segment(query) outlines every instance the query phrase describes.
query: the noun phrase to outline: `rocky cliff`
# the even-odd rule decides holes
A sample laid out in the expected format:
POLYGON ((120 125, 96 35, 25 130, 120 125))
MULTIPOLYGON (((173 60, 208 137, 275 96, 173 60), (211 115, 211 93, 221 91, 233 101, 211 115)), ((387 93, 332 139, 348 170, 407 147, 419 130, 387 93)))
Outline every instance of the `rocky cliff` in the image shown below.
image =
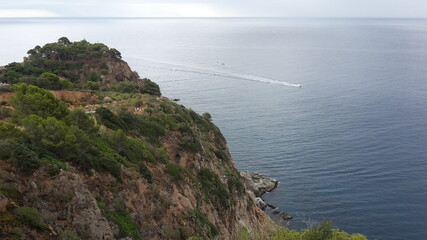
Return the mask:
MULTIPOLYGON (((19 85, 15 90, 16 94, 8 93, 0 109, 0 189, 0 239, 187 239, 191 237, 206 239, 235 239, 242 233, 249 233, 251 237, 265 239, 277 227, 264 212, 257 207, 247 191, 229 153, 226 141, 218 129, 211 121, 209 114, 200 115, 163 97, 137 93, 121 93, 112 91, 86 92, 76 101, 61 102, 65 97, 58 93, 54 95, 47 91, 34 87, 19 85)), ((128 66, 122 60, 114 62, 98 62, 95 66, 108 66, 108 73, 103 74, 102 82, 107 85, 116 81, 137 79, 128 66)), ((81 72, 99 74, 102 69, 94 66, 92 59, 81 65, 81 72)))
MULTIPOLYGON (((198 236, 207 239, 235 239, 239 231, 245 230, 256 235, 267 235, 275 227, 267 215, 256 206, 244 188, 240 177, 228 152, 226 143, 219 131, 213 126, 212 130, 205 130, 203 126, 192 119, 191 127, 196 133, 199 145, 196 150, 182 144, 188 142, 187 136, 178 131, 171 131, 160 137, 157 146, 163 146, 167 154, 161 162, 147 162, 146 156, 140 156, 141 161, 145 162, 153 178, 149 181, 133 168, 120 165, 120 178, 115 178, 111 174, 94 171, 86 172, 81 170, 77 164, 66 169, 60 169, 58 173, 52 175, 48 166, 42 167, 29 175, 23 173, 8 159, 0 160, 0 181, 1 191, 0 220, 3 236, 6 240, 15 230, 20 229, 25 237, 36 239, 48 239, 53 236, 62 237, 66 235, 75 236, 84 239, 119 239, 125 237, 136 239, 185 239, 191 236, 198 236), (15 211, 25 206, 35 208, 41 215, 48 230, 21 223, 14 215, 15 211)), ((150 104, 168 104, 181 108, 164 98, 155 102, 151 99, 150 104)), ((102 105, 113 109, 122 106, 123 102, 114 102, 102 105)))
POLYGON ((68 90, 72 89, 91 90, 109 90, 146 93, 151 94, 160 95, 160 91, 158 85, 148 79, 141 79, 137 72, 131 70, 127 63, 123 61, 120 52, 101 43, 90 43, 84 40, 75 42, 70 42, 67 38, 63 37, 56 42, 46 44, 42 47, 38 46, 28 51, 28 55, 22 63, 12 63, 0 68, 0 92, 4 92, 8 87, 2 84, 11 84, 24 83, 34 85, 45 89, 54 90, 68 90))

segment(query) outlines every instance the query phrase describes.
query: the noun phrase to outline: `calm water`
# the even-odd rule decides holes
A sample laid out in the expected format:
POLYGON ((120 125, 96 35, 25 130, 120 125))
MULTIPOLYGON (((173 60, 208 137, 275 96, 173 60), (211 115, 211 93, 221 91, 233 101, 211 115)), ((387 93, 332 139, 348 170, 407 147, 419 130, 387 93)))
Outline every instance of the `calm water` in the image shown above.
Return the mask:
POLYGON ((424 240, 427 233, 427 20, 320 20, 252 19, 193 19, 61 20, 24 20, 8 19, 0 21, 0 65, 20 60, 26 51, 36 45, 54 41, 64 35, 73 40, 85 39, 105 43, 120 50, 133 69, 159 83, 165 96, 181 99, 181 103, 201 113, 210 112, 228 140, 231 152, 239 169, 260 172, 280 180, 281 184, 276 191, 267 195, 266 199, 295 217, 291 226, 297 228, 322 219, 331 219, 339 227, 347 231, 364 233, 371 239, 403 239, 424 240))

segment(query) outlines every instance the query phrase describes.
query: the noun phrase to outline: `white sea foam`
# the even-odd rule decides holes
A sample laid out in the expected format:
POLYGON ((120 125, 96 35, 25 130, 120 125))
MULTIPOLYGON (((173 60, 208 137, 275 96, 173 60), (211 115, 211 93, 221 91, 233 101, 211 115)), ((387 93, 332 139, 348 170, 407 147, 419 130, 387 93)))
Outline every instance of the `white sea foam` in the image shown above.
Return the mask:
POLYGON ((184 65, 168 62, 158 61, 145 59, 135 58, 131 58, 134 59, 141 60, 149 62, 157 63, 157 65, 153 65, 145 64, 141 66, 159 69, 171 71, 185 72, 189 73, 207 75, 223 77, 238 79, 265 83, 283 85, 283 86, 298 87, 302 86, 301 84, 285 82, 286 81, 281 81, 269 78, 261 77, 253 75, 237 73, 233 72, 209 69, 198 66, 190 65, 184 65))

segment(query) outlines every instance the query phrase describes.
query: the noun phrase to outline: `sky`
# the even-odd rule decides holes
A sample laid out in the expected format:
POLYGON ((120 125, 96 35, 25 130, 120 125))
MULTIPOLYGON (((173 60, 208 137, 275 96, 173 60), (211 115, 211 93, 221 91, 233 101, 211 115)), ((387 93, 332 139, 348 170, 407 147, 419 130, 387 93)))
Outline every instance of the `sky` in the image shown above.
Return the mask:
POLYGON ((0 0, 0 17, 344 17, 385 18, 427 18, 427 0, 0 0))

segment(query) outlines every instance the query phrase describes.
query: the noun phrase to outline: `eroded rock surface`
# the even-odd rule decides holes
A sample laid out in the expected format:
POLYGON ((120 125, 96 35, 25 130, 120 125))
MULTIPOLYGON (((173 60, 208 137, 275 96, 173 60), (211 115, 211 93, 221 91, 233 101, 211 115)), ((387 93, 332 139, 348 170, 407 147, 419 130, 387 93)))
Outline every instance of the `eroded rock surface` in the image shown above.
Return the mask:
POLYGON ((275 189, 278 185, 278 181, 272 178, 256 173, 252 173, 244 171, 240 172, 240 174, 244 179, 247 190, 253 193, 254 193, 255 197, 260 197, 267 192, 270 192, 275 189))
MULTIPOLYGON (((265 193, 273 191, 278 185, 278 180, 256 173, 252 173, 243 171, 239 175, 244 179, 244 183, 249 195, 252 199, 256 205, 258 207, 264 210, 268 207, 272 209, 276 209, 275 206, 265 202, 261 195, 265 194, 265 193)), ((293 217, 284 212, 278 210, 274 210, 272 214, 279 214, 283 220, 287 221, 293 219, 293 217)))

